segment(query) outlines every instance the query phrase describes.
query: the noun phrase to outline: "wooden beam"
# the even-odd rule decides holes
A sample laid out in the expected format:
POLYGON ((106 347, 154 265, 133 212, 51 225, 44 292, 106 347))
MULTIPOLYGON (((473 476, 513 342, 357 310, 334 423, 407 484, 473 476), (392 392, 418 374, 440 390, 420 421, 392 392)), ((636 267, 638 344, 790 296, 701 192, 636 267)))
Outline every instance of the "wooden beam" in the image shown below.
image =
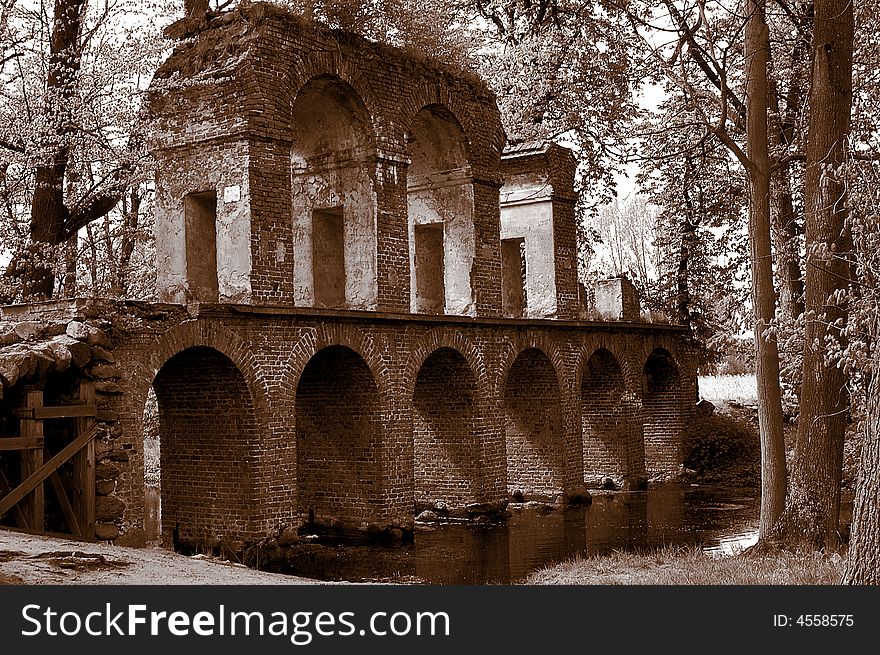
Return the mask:
POLYGON ((94 425, 90 431, 80 435, 57 454, 32 473, 15 489, 4 498, 0 500, 0 515, 4 514, 13 506, 19 502, 29 493, 39 486, 52 472, 56 470, 95 437, 97 430, 94 425))
MULTIPOLYGON (((74 477, 74 488, 73 492, 74 504, 82 536, 94 539, 95 518, 96 483, 95 474, 95 445, 94 440, 89 440, 82 449, 75 454, 73 459, 74 477)), ((80 382, 79 399, 86 407, 95 407, 96 403, 94 383, 89 382, 80 382)), ((90 414, 76 419, 77 434, 87 433, 96 429, 94 414, 90 414)))
POLYGON ((44 446, 44 437, 12 437, 10 438, 0 438, 0 451, 12 451, 38 449, 42 450, 44 446))
MULTIPOLYGON (((22 506, 22 510, 30 529, 43 530, 45 526, 44 515, 44 489, 42 483, 45 476, 27 490, 30 495, 22 506)), ((43 449, 21 450, 21 479, 27 479, 35 474, 43 465, 44 458, 43 449)), ((21 419, 20 424, 20 436, 26 438, 43 438, 44 434, 42 420, 34 419, 21 419)), ((25 389, 25 406, 29 409, 43 408, 43 390, 30 387, 25 389)), ((9 507, 5 507, 0 513, 1 515, 8 511, 9 507)))
MULTIPOLYGON (((16 505, 14 509, 18 528, 29 529, 27 520, 19 505, 16 505)), ((4 496, 12 490, 11 485, 2 470, 0 470, 0 491, 4 496)))
POLYGON ((97 407, 93 404, 79 404, 77 405, 25 408, 15 408, 12 412, 15 417, 22 419, 38 419, 42 420, 51 419, 88 417, 95 417, 97 413, 97 407))
POLYGON ((71 532, 74 536, 81 537, 82 533, 79 524, 78 519, 70 503, 65 489, 57 471, 53 471, 49 477, 51 483, 57 497, 66 521, 71 532))

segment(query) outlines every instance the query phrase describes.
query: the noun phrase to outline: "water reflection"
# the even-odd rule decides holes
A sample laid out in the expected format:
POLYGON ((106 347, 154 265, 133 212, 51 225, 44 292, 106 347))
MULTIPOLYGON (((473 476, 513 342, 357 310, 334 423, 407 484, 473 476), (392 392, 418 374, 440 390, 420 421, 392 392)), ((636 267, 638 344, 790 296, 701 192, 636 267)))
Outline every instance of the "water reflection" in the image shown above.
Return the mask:
POLYGON ((535 569, 580 554, 598 554, 618 550, 639 550, 670 544, 698 544, 711 551, 721 552, 737 543, 745 543, 756 533, 758 518, 757 494, 755 490, 673 485, 660 485, 643 492, 596 495, 591 506, 544 511, 535 507, 514 509, 508 521, 502 525, 443 524, 430 531, 417 531, 414 543, 401 548, 382 548, 309 545, 301 548, 284 572, 327 580, 419 582, 438 584, 508 583, 520 581, 535 569))

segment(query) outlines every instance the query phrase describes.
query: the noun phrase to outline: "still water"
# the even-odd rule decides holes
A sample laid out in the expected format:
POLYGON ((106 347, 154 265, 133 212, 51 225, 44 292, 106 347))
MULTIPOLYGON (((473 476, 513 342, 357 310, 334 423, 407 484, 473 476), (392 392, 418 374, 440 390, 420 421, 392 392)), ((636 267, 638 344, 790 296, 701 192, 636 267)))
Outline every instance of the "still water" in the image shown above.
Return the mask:
POLYGON ((451 584, 513 583, 523 580, 531 571, 579 554, 599 554, 617 550, 637 550, 672 544, 696 544, 711 552, 735 551, 756 542, 759 506, 757 490, 666 484, 651 487, 647 492, 596 494, 590 506, 544 511, 533 508, 514 509, 505 524, 479 525, 457 523, 435 524, 431 531, 417 530, 413 543, 397 547, 342 546, 312 544, 301 548, 283 572, 325 580, 408 582, 451 584))

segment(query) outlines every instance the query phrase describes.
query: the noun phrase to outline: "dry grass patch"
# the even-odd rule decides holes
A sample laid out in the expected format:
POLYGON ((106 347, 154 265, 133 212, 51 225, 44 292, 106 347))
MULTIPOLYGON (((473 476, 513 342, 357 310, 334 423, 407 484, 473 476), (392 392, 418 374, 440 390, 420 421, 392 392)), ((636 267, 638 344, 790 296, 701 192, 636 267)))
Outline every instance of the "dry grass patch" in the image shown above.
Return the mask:
POLYGON ((651 552, 633 553, 616 551, 610 554, 578 558, 537 571, 526 580, 526 584, 541 585, 832 585, 840 582, 845 560, 835 554, 775 552, 769 555, 746 552, 733 555, 715 555, 706 553, 697 546, 666 546, 651 552))

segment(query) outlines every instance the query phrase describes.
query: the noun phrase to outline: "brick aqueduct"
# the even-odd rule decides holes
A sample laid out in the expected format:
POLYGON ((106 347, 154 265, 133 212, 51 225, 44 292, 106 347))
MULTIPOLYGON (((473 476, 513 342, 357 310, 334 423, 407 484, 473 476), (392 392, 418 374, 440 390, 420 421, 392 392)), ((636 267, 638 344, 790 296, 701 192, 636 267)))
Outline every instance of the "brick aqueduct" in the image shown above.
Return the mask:
MULTIPOLYGON (((98 445, 99 487, 99 531, 123 544, 142 541, 144 524, 144 410, 151 387, 159 404, 163 533, 195 545, 218 539, 243 546, 307 524, 342 530, 412 530, 415 515, 425 508, 461 517, 500 510, 513 497, 572 500, 605 478, 636 488, 649 477, 676 474, 681 463, 681 436, 696 398, 694 358, 682 328, 641 320, 632 288, 622 279, 601 283, 590 310, 576 276, 574 157, 559 146, 538 143, 507 147, 494 98, 483 82, 350 35, 303 24, 278 8, 257 3, 200 23, 174 26, 188 35, 158 72, 149 97, 156 167, 158 291, 161 304, 127 304, 104 329, 112 340, 113 382, 97 386, 102 429, 98 445)), ((5 320, 49 315, 53 307, 6 308, 5 320)), ((65 315, 82 319, 83 305, 73 302, 65 315)), ((81 374, 94 374, 94 359, 81 374)))

